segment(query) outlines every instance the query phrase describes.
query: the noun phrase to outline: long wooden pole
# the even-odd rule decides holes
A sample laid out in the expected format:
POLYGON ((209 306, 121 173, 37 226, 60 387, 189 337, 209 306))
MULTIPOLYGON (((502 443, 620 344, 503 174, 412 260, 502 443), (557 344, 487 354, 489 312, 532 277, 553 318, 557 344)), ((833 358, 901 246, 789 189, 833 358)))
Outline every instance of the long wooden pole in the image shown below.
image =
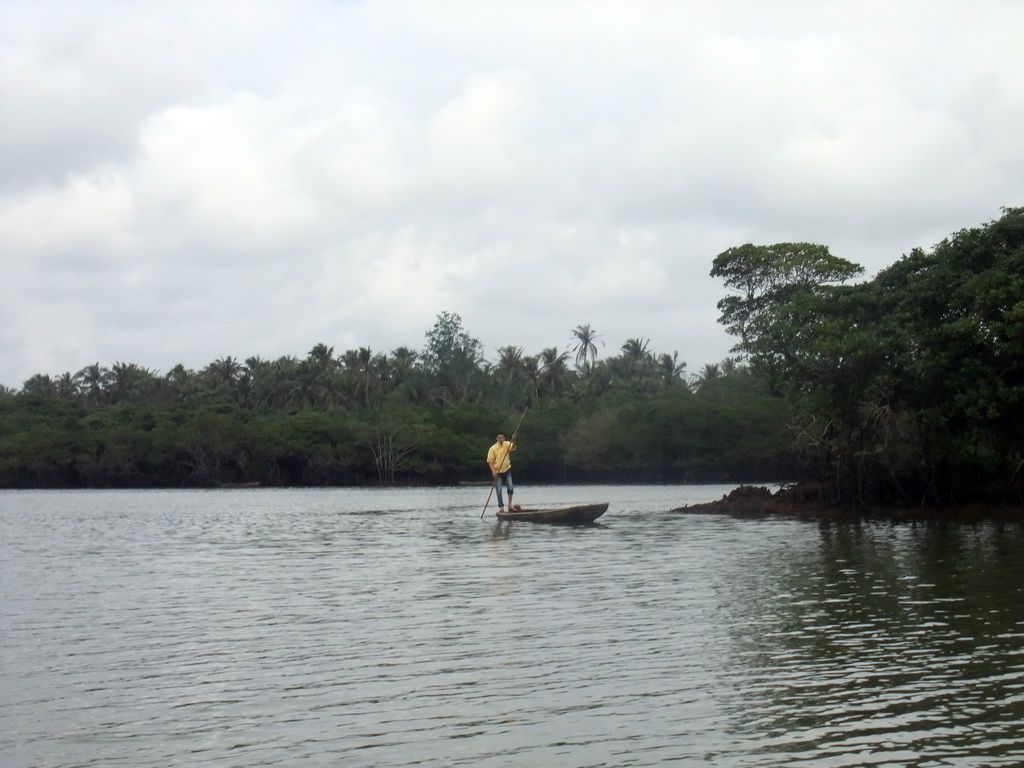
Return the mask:
MULTIPOLYGON (((524 411, 519 420, 513 433, 513 439, 505 450, 505 454, 498 463, 498 467, 500 467, 504 461, 504 458, 507 457, 511 446, 511 442, 514 442, 515 438, 529 408, 527 407, 524 411)), ((497 474, 494 475, 489 493, 479 519, 483 519, 490 501, 492 495, 496 487, 497 478, 497 474)))

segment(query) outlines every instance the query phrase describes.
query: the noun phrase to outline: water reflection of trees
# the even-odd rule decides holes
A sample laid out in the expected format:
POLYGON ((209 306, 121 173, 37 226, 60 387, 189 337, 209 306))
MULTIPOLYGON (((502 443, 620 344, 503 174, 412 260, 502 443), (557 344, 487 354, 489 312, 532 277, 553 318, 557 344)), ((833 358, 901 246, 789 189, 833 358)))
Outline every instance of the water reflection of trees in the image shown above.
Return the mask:
POLYGON ((739 731, 756 740, 764 752, 838 757, 858 752, 883 754, 902 765, 933 764, 939 757, 1022 754, 1018 745, 1024 732, 1024 603, 1021 599, 1024 540, 1021 525, 982 524, 974 526, 940 523, 911 525, 821 524, 816 543, 800 539, 750 553, 732 576, 727 606, 729 649, 722 670, 724 703, 739 731))

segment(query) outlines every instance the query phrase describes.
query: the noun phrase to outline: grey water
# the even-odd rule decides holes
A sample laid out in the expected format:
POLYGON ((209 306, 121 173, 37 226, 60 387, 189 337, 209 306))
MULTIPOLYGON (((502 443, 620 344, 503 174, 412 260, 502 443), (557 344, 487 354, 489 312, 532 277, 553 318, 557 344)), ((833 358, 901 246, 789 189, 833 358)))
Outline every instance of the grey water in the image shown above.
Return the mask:
POLYGON ((73 766, 922 766, 1004 766, 1024 764, 1024 532, 1020 523, 820 523, 673 513, 672 508, 721 497, 724 486, 520 487, 516 500, 532 507, 608 500, 610 508, 594 527, 565 528, 523 523, 496 525, 492 504, 481 521, 487 489, 8 492, 0 494, 0 762, 6 768, 69 768, 73 766))

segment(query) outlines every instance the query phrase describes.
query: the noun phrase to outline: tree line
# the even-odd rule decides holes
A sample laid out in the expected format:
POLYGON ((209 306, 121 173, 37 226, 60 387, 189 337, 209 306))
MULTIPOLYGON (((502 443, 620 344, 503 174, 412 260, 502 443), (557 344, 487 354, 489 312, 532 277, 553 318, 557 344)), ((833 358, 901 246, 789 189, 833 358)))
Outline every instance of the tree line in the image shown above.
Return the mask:
POLYGON ((729 249, 715 257, 711 274, 722 279, 732 293, 719 301, 720 321, 737 340, 734 350, 749 366, 753 376, 766 382, 771 392, 790 405, 792 449, 802 458, 801 476, 816 479, 833 501, 852 506, 883 504, 943 506, 983 502, 1022 502, 1024 458, 1024 208, 1003 208, 1001 217, 986 224, 957 231, 928 251, 916 248, 869 280, 846 284, 863 273, 861 266, 832 255, 825 246, 807 243, 749 244, 729 249))
POLYGON ((163 375, 135 363, 89 364, 75 373, 35 374, 18 390, 0 390, 0 487, 196 487, 254 483, 268 485, 445 484, 490 479, 483 458, 497 430, 509 430, 528 408, 515 465, 522 482, 670 482, 774 479, 793 470, 793 456, 782 445, 786 419, 762 381, 731 357, 689 375, 677 353, 655 353, 644 338, 628 339, 614 356, 602 356, 604 342, 588 323, 575 327, 565 348, 550 347, 533 356, 517 346, 502 347, 494 361, 486 361, 482 344, 465 329, 458 314, 442 312, 418 349, 402 346, 385 355, 364 346, 337 354, 329 344, 317 344, 302 358, 287 356, 276 359, 222 357, 196 371, 179 364, 163 375))
POLYGON ((434 484, 489 480, 483 457, 497 430, 509 431, 527 409, 515 466, 519 482, 745 482, 815 480, 824 498, 843 505, 944 505, 1024 499, 1024 208, 1005 208, 997 220, 953 233, 929 250, 915 249, 870 279, 862 280, 863 268, 814 243, 744 244, 715 256, 711 270, 729 292, 718 304, 721 322, 736 341, 732 356, 690 375, 676 353, 655 353, 642 337, 628 339, 612 356, 604 356, 604 342, 588 323, 575 327, 565 348, 550 347, 533 356, 517 346, 502 347, 492 362, 456 314, 441 312, 419 350, 402 346, 385 355, 364 347, 339 353, 319 343, 304 358, 219 358, 198 371, 179 365, 163 375, 133 363, 95 364, 55 377, 37 373, 18 390, 0 388, 0 487, 212 486, 236 483, 275 485, 434 484))

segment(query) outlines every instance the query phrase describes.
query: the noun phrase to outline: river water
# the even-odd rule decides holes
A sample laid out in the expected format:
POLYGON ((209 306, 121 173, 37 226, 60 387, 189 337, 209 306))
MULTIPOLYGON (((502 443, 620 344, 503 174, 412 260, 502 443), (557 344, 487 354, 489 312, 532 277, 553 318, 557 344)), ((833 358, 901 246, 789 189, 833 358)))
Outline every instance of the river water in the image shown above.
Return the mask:
POLYGON ((808 766, 1014 766, 1024 764, 1024 535, 1020 523, 938 524, 829 524, 672 513, 674 507, 721 497, 725 486, 521 487, 516 500, 529 506, 610 501, 610 509, 595 527, 565 528, 530 524, 496 525, 492 506, 480 520, 487 488, 412 490, 288 490, 8 492, 0 494, 0 759, 5 768, 92 766, 808 766))

